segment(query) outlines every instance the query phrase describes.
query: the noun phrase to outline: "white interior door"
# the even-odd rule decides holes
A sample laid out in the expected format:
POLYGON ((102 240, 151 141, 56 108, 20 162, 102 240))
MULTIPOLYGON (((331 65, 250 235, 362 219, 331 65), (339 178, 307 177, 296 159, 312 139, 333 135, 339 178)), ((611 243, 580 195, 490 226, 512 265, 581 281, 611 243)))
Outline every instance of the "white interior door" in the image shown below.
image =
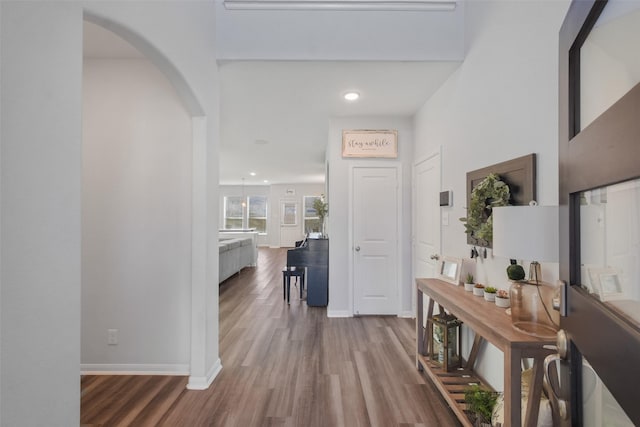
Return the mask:
POLYGON ((399 233, 398 214, 399 203, 398 176, 398 167, 353 167, 352 185, 353 275, 354 315, 374 314, 397 314, 398 278, 398 237, 399 233))
POLYGON ((441 241, 439 194, 440 190, 440 155, 437 154, 423 161, 416 163, 414 167, 414 209, 414 271, 415 277, 435 277, 437 273, 437 259, 440 255, 441 241))

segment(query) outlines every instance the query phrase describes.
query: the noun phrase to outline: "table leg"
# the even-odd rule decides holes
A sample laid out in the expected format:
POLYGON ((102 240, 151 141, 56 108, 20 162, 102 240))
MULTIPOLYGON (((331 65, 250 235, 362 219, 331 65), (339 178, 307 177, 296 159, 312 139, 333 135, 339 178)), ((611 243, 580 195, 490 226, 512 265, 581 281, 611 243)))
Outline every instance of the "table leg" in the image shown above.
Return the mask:
POLYGON ((434 305, 434 300, 430 298, 429 299, 426 317, 427 325, 423 332, 423 342, 426 343, 423 349, 423 355, 429 355, 432 350, 428 344, 433 341, 429 339, 428 334, 431 334, 432 323, 430 319, 433 317, 434 305))
POLYGON ((416 341, 417 345, 416 350, 416 367, 419 371, 423 370, 419 360, 418 356, 424 354, 424 345, 423 322, 423 294, 420 289, 417 288, 417 294, 416 303, 417 307, 416 320, 416 341))
POLYGON ((521 350, 507 347, 504 352, 504 418, 506 425, 515 426, 521 426, 521 361, 522 355, 521 350))
POLYGON ((536 427, 538 418, 541 394, 542 394, 544 370, 544 363, 542 359, 536 357, 534 360, 532 372, 532 378, 528 396, 529 396, 526 411, 525 421, 526 421, 525 427, 536 427))

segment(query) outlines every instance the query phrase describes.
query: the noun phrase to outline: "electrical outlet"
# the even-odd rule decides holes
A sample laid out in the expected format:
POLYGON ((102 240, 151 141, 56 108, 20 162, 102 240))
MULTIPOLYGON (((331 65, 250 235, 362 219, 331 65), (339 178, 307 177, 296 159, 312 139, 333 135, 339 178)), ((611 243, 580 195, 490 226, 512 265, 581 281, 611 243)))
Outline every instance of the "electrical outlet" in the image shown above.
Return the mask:
POLYGON ((108 345, 117 345, 118 343, 118 329, 108 329, 108 339, 107 341, 108 345))

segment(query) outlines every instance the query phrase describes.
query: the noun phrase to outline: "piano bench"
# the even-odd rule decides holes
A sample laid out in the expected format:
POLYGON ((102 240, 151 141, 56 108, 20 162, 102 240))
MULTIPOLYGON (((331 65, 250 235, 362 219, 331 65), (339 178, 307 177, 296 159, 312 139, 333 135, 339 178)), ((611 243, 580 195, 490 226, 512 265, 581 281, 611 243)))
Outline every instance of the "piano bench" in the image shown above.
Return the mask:
POLYGON ((284 299, 286 299, 288 304, 290 304, 290 293, 291 277, 295 278, 296 283, 300 282, 300 298, 302 300, 305 281, 305 267, 299 267, 289 266, 282 269, 283 275, 283 283, 284 299))

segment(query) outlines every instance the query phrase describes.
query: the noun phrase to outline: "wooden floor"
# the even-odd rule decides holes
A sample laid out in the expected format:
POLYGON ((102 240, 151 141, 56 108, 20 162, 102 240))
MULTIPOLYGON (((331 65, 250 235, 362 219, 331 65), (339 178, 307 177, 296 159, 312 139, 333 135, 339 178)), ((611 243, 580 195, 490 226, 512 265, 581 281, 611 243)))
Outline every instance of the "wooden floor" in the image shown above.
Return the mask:
POLYGON ((82 381, 81 424, 89 426, 305 426, 331 427, 336 426, 459 426, 458 422, 432 385, 415 369, 413 357, 414 347, 414 325, 412 320, 390 317, 326 318, 326 309, 309 307, 293 291, 290 307, 283 301, 281 268, 285 264, 286 250, 260 249, 258 267, 245 269, 222 284, 220 288, 220 353, 223 369, 207 391, 190 391, 185 389, 187 379, 183 377, 148 376, 83 376, 82 381))

